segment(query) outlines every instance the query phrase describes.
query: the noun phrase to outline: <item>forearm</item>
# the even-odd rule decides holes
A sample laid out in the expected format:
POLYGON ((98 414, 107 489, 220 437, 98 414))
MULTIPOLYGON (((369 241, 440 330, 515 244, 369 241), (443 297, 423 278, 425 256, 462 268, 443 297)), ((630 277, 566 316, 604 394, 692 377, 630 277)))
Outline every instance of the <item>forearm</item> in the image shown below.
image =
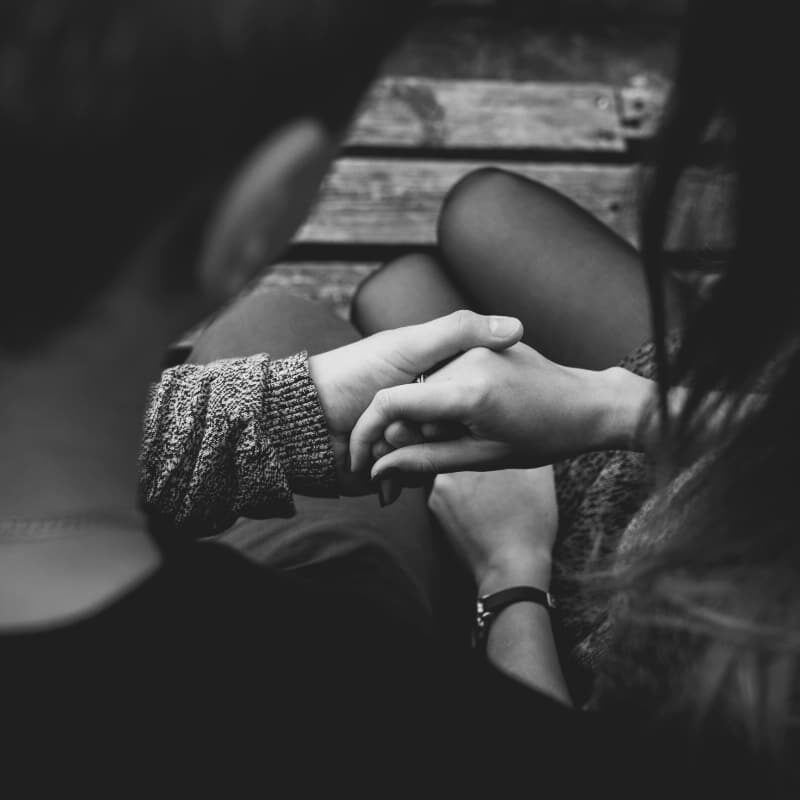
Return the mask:
MULTIPOLYGON (((520 602, 503 609, 492 622, 487 641, 487 659, 501 671, 536 690, 546 694, 567 705, 572 703, 558 657, 552 630, 550 611, 543 606, 527 602, 520 602)), ((528 585, 545 590, 549 588, 550 565, 548 555, 534 560, 527 566, 516 565, 512 569, 488 574, 480 583, 478 589, 481 596, 519 585, 528 585)))
POLYGON ((487 644, 487 657, 497 668, 521 682, 568 705, 572 704, 557 655, 548 608, 531 603, 517 603, 502 611, 492 625, 487 644))
POLYGON ((590 412, 593 422, 590 426, 593 439, 588 450, 624 450, 645 451, 650 441, 642 434, 642 421, 655 400, 657 386, 654 382, 622 368, 615 367, 605 370, 586 374, 587 394, 590 399, 590 412))
POLYGON ((145 418, 140 463, 140 492, 144 508, 196 533, 216 533, 232 524, 238 516, 285 516, 293 512, 292 493, 312 487, 330 493, 336 490, 335 464, 319 400, 309 376, 304 354, 274 362, 264 355, 215 362, 208 365, 186 365, 167 370, 152 391, 145 418))

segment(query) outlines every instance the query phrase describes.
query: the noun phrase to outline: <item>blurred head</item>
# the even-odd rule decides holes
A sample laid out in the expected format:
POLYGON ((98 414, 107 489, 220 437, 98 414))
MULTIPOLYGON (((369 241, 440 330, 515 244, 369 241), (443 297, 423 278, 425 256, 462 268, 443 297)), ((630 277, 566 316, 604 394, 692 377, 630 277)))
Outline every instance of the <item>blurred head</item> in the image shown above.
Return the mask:
POLYGON ((637 551, 616 566, 615 579, 629 599, 618 630, 614 681, 626 692, 631 692, 630 676, 637 675, 659 711, 680 713, 753 752, 793 765, 800 735, 800 509, 797 502, 797 449, 800 438, 800 283, 796 278, 796 209, 784 188, 794 186, 798 171, 798 120, 784 99, 796 72, 791 20, 787 4, 699 0, 690 2, 672 105, 659 143, 658 168, 645 212, 643 236, 663 394, 675 383, 690 386, 691 398, 679 419, 664 418, 663 474, 684 479, 647 521, 668 533, 657 552, 637 551), (667 358, 661 285, 663 245, 677 182, 684 168, 708 155, 708 125, 721 118, 729 135, 720 153, 736 176, 736 238, 722 279, 690 324, 676 358, 667 358), (685 467, 698 456, 696 433, 713 410, 704 401, 714 389, 727 399, 729 426, 714 447, 705 447, 705 464, 687 481, 685 467), (737 402, 752 392, 766 392, 769 401, 745 425, 736 421, 737 402))
POLYGON ((3 268, 3 290, 0 294, 0 350, 19 351, 33 346, 81 315, 156 233, 163 246, 163 284, 174 290, 197 278, 222 299, 247 277, 221 274, 243 247, 256 251, 259 263, 281 249, 305 214, 343 129, 388 46, 403 32, 423 2, 413 0, 1 0, 0 5, 0 257, 3 268), (251 230, 257 220, 261 238, 254 243, 251 230), (247 159, 249 170, 233 177, 247 159))

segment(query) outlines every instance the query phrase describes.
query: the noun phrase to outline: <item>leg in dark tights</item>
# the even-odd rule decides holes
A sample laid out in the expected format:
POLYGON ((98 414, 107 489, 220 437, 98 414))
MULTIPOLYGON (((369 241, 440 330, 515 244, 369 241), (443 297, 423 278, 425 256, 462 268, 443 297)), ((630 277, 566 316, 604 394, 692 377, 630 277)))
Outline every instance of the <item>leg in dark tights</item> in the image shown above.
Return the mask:
POLYGON ((441 268, 437 260, 430 256, 419 254, 408 254, 386 265, 361 284, 355 296, 351 310, 352 322, 365 336, 380 331, 424 322, 463 308, 468 308, 470 304, 441 268))
MULTIPOLYGON (((486 313, 509 314, 521 319, 525 327, 525 341, 553 360, 573 366, 600 369, 615 364, 650 336, 649 308, 642 267, 636 251, 605 226, 569 200, 538 183, 495 169, 484 169, 467 176, 449 193, 439 220, 440 259, 410 254, 384 267, 362 286, 354 303, 353 320, 363 333, 420 321, 464 306, 486 313)), ((675 281, 667 281, 668 318, 671 325, 680 324, 685 299, 675 281)))

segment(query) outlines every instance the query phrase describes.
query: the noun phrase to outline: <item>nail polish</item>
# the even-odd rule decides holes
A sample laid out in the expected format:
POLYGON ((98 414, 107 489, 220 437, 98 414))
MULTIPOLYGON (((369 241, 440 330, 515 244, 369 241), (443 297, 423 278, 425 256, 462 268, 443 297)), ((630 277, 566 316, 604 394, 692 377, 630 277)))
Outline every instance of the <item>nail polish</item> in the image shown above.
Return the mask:
POLYGON ((378 494, 381 507, 385 507, 392 502, 393 482, 390 478, 384 478, 380 480, 378 494))

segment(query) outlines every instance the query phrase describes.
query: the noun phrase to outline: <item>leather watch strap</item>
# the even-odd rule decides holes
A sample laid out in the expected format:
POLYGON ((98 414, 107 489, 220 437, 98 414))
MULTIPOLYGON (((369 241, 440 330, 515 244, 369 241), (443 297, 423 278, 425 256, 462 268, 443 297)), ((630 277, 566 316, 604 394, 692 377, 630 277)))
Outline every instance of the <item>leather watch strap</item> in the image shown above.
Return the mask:
POLYGON ((472 644, 476 647, 485 647, 489 629, 492 623, 499 613, 509 606, 522 602, 529 602, 537 604, 551 610, 556 608, 556 600, 550 592, 530 586, 517 586, 479 597, 476 603, 476 613, 472 644))

